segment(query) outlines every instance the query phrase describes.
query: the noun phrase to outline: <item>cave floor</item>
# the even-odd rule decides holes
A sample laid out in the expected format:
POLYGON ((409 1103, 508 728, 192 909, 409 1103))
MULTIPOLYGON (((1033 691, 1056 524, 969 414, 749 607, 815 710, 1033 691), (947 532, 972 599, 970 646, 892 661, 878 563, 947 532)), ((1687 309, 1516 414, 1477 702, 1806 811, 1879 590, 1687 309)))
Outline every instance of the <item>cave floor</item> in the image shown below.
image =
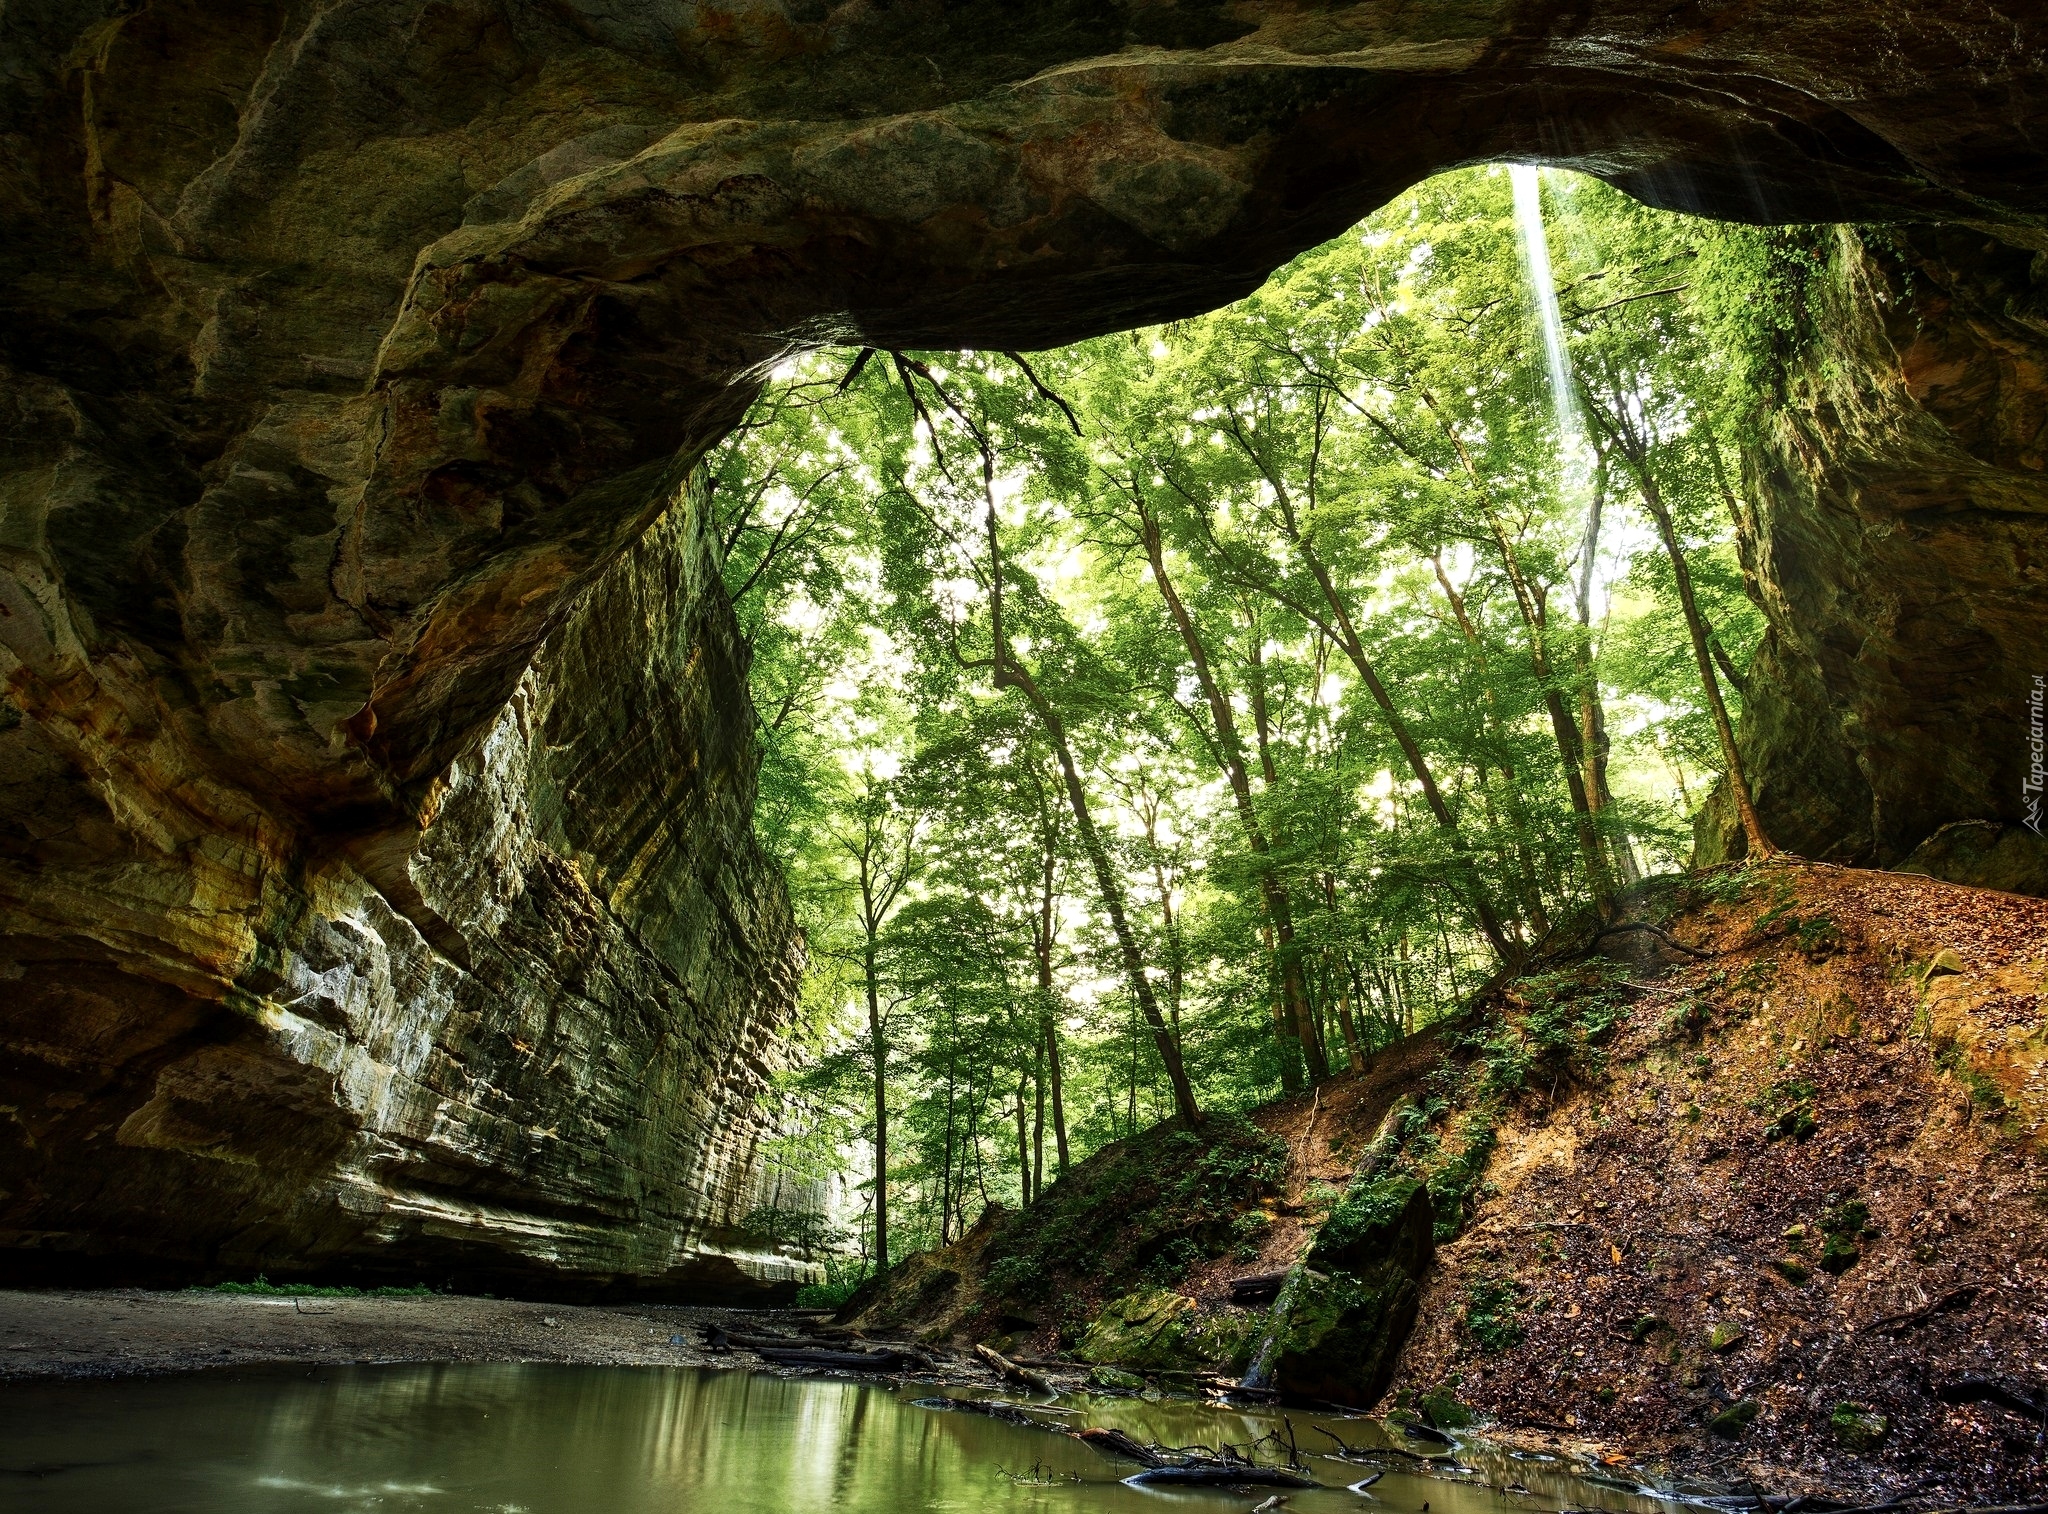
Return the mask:
POLYGON ((764 1315, 711 1308, 651 1305, 578 1306, 459 1296, 302 1298, 218 1294, 200 1291, 97 1290, 93 1291, 0 1291, 0 1381, 45 1377, 108 1377, 295 1362, 325 1365, 370 1362, 550 1362, 601 1365, 717 1365, 722 1361, 701 1348, 701 1331, 686 1327, 733 1316, 758 1322, 764 1315))

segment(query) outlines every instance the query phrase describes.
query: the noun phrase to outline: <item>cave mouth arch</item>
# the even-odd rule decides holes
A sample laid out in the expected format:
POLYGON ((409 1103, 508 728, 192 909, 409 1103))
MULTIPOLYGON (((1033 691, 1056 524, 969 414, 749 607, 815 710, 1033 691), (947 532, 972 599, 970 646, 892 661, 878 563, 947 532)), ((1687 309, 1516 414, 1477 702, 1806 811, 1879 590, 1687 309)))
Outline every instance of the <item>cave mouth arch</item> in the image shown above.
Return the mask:
POLYGON ((172 678, 199 715, 194 760, 317 831, 370 829, 423 812, 438 776, 496 715, 550 627, 676 491, 689 464, 737 420, 765 367, 807 342, 1027 350, 1221 305, 1435 170, 1496 158, 1573 166, 1669 209, 1746 220, 1966 220, 2037 229, 2048 216, 2043 35, 1997 16, 1911 14, 1859 4, 1583 9, 1510 2, 1429 18, 1375 4, 1141 3, 823 5, 761 0, 713 13, 690 5, 378 0, 341 21, 171 5, 11 34, 23 105, 10 130, 37 174, 13 262, 24 414, 53 417, 126 504, 117 541, 59 547, 48 567, 84 616, 80 646, 106 635, 147 649, 145 685, 172 678))
MULTIPOLYGON (((489 412, 485 458, 385 451, 369 490, 415 509, 493 487, 564 428, 549 389, 574 392, 579 462, 550 494, 546 513, 619 515, 628 481, 700 452, 733 422, 758 370, 793 345, 829 339, 896 348, 1033 348, 1208 309, 1247 293, 1290 256, 1333 235, 1437 169, 1482 159, 1533 159, 1590 172, 1667 209, 1759 221, 2038 215, 2022 180, 1927 152, 1924 90, 1887 108, 1837 86, 1831 105, 1790 52, 1848 38, 1858 14, 1851 7, 1776 37, 1788 66, 1759 73, 1705 56, 1691 33, 1585 61, 1555 37, 1525 40, 1519 15, 1485 38, 1390 36, 1357 7, 1358 48, 1274 57, 1263 40, 1297 24, 1275 13, 1239 39, 1191 55, 1141 48, 1060 63, 986 93, 913 110, 823 121, 724 120, 679 128, 632 153, 552 184, 504 188, 462 228, 423 250, 377 363, 395 434, 442 432, 442 396, 478 394, 489 412)), ((365 708, 363 752, 401 787, 434 773, 467 735, 431 659, 458 643, 476 682, 512 677, 532 625, 519 617, 504 658, 460 591, 412 608, 428 622, 416 645, 384 663, 365 708)), ((576 138, 595 159, 624 149, 576 138)))

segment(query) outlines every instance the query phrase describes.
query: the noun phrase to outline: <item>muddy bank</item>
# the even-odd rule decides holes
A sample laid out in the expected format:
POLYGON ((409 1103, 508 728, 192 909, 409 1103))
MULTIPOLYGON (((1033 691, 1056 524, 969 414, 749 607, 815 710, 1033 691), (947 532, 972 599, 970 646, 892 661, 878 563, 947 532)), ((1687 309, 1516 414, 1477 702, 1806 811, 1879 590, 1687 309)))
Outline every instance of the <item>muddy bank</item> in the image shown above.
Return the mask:
MULTIPOLYGON (((948 1387, 993 1388, 1005 1379, 970 1350, 916 1347, 915 1359, 878 1363, 893 1369, 864 1372, 839 1366, 773 1361, 731 1338, 789 1337, 793 1348, 823 1327, 819 1315, 787 1311, 660 1305, 581 1306, 452 1295, 329 1298, 223 1294, 206 1291, 74 1290, 66 1291, 0 1291, 0 1380, 130 1376, 285 1363, 324 1365, 405 1362, 512 1362, 719 1367, 800 1376, 886 1377, 948 1387)), ((850 1353, 888 1351, 887 1340, 839 1331, 829 1345, 850 1353)), ((1078 1386, 1085 1366, 1050 1373, 1060 1386, 1078 1386)))
POLYGON ((701 1321, 733 1311, 654 1306, 586 1307, 455 1296, 304 1298, 116 1290, 0 1292, 0 1379, 133 1375, 285 1362, 328 1364, 398 1361, 524 1361, 619 1365, 711 1365, 715 1359, 701 1349, 701 1321))

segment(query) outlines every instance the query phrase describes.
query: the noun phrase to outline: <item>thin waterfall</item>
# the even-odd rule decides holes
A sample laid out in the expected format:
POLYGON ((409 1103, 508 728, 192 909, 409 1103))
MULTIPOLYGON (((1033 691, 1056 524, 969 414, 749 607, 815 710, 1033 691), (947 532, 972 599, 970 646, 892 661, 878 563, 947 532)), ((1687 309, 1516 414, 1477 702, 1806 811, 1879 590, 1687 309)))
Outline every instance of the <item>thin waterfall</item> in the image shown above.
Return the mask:
POLYGON ((1568 359, 1542 211, 1540 170, 1533 166, 1517 164, 1509 167, 1517 225, 1528 283, 1539 318, 1557 433, 1558 461, 1567 492, 1575 492, 1586 470, 1586 445, 1568 359))
POLYGON ((1304 1263, 1296 1262, 1289 1270, 1271 1308, 1268 1325, 1256 1346, 1249 1369, 1238 1384, 1243 1389, 1262 1390, 1270 1388, 1280 1353, 1280 1339, 1286 1327, 1302 1277, 1308 1270, 1304 1263))

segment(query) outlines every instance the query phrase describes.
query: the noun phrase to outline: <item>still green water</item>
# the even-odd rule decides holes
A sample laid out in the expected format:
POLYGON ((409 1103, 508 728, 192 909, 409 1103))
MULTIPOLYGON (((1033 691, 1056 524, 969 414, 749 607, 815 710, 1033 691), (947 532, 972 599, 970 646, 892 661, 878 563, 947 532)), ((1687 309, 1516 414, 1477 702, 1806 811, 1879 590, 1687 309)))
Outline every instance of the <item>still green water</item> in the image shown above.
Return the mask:
MULTIPOLYGON (((0 1508, 11 1514, 251 1514, 358 1510, 514 1514, 917 1514, 958 1511, 1046 1514, 1220 1514, 1248 1510, 1270 1492, 1142 1490, 1118 1481, 1134 1469, 1066 1437, 973 1415, 917 1407, 912 1398, 935 1391, 680 1368, 412 1364, 224 1373, 110 1382, 18 1383, 0 1388, 0 1508)), ((1292 1492, 1287 1514, 1372 1510, 1481 1514, 1594 1507, 1645 1514, 1675 1505, 1586 1480, 1566 1462, 1517 1456, 1482 1445, 1461 1446, 1435 1476, 1393 1464, 1367 1500, 1343 1488, 1374 1468, 1305 1454, 1324 1490, 1292 1492)), ((1238 1413, 1189 1402, 1070 1400, 1064 1423, 1105 1425, 1169 1444, 1245 1443, 1280 1425, 1276 1415, 1238 1413)), ((1302 1452, 1330 1444, 1308 1427, 1325 1423, 1354 1446, 1391 1444, 1385 1433, 1366 1420, 1291 1415, 1302 1452)))

